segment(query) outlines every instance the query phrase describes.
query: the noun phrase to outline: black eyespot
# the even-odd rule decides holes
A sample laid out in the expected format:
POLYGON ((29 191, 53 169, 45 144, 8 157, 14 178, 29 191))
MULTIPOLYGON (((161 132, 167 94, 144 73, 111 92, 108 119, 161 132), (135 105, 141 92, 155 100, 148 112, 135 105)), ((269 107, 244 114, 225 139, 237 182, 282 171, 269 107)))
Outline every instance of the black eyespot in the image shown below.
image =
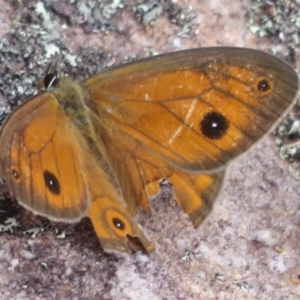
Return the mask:
POLYGON ((14 169, 12 169, 12 175, 14 179, 18 180, 20 177, 19 172, 14 169))
POLYGON ((210 139, 219 139, 223 137, 226 133, 229 127, 229 123, 227 119, 221 114, 217 112, 210 112, 205 115, 200 124, 200 128, 204 136, 210 139))
POLYGON ((58 180, 54 174, 46 170, 45 172, 44 170, 44 181, 46 186, 49 190, 49 191, 55 195, 59 195, 60 193, 60 184, 58 180))
POLYGON ((51 73, 47 74, 44 78, 44 87, 47 89, 51 88, 56 86, 59 80, 58 75, 53 73, 51 73))
POLYGON ((266 79, 264 79, 260 80, 257 84, 257 89, 262 92, 264 92, 269 91, 271 87, 269 83, 266 79))
POLYGON ((118 218, 113 218, 113 221, 112 219, 114 226, 118 229, 119 229, 123 231, 125 228, 126 227, 123 221, 118 218))

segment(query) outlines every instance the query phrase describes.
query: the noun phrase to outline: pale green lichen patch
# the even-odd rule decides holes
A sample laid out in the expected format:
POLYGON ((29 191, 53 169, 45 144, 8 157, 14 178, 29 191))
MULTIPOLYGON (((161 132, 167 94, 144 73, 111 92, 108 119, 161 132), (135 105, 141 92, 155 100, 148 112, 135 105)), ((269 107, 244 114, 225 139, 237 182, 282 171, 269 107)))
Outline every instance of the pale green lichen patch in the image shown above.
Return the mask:
POLYGON ((5 222, 3 223, 5 224, 0 224, 0 232, 6 232, 13 233, 15 228, 19 226, 19 222, 14 218, 13 217, 11 218, 7 218, 5 222))
POLYGON ((296 0, 289 1, 281 0, 270 1, 258 0, 251 0, 251 8, 252 12, 250 16, 249 27, 251 31, 261 37, 271 37, 272 41, 270 49, 274 54, 280 55, 282 52, 282 47, 278 47, 279 44, 284 45, 288 48, 289 61, 293 63, 299 60, 300 38, 300 16, 299 12, 300 8, 300 2, 296 0))
POLYGON ((44 231, 44 229, 40 227, 35 227, 30 229, 29 229, 23 232, 24 235, 28 235, 26 234, 30 235, 32 239, 36 238, 37 234, 39 234, 39 233, 44 231))

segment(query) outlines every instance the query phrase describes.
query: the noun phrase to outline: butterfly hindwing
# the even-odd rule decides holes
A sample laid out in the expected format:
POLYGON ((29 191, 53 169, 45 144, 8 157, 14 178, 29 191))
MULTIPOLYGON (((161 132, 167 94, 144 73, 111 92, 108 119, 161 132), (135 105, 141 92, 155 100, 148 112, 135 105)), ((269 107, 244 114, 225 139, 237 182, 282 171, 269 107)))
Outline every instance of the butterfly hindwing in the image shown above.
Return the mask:
POLYGON ((92 201, 87 215, 91 220, 98 238, 104 250, 109 252, 117 250, 117 251, 131 253, 135 252, 139 250, 149 252, 153 249, 153 245, 139 227, 133 216, 133 212, 130 210, 129 205, 125 202, 122 194, 122 190, 115 186, 109 176, 103 170, 91 157, 86 156, 84 161, 82 170, 88 183, 89 194, 92 201))
POLYGON ((127 210, 134 213, 137 207, 141 207, 149 211, 150 207, 149 198, 159 193, 159 186, 162 179, 167 179, 173 184, 175 197, 178 203, 184 211, 190 218, 194 226, 198 227, 211 210, 214 202, 221 189, 224 175, 224 171, 208 174, 201 173, 197 174, 189 173, 177 169, 164 160, 149 148, 139 141, 129 137, 124 139, 122 133, 115 128, 111 128, 110 132, 104 135, 108 138, 104 141, 108 148, 109 158, 115 171, 123 192, 123 196, 127 204, 127 210))

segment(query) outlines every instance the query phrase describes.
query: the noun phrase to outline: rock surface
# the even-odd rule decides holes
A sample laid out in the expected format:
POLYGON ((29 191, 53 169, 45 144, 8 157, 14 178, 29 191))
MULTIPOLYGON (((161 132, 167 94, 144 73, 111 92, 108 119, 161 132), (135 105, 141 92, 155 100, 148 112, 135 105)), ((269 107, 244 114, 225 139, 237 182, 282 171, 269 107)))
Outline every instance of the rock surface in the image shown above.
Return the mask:
MULTIPOLYGON (((300 288, 289 280, 300 273, 299 223, 300 217, 299 203, 300 191, 299 182, 295 181, 288 172, 288 164, 280 159, 272 136, 268 135, 266 139, 230 166, 224 188, 208 219, 198 230, 194 230, 189 221, 171 199, 158 198, 152 202, 154 213, 152 220, 143 215, 139 216, 156 245, 156 252, 148 256, 140 254, 125 258, 103 252, 88 220, 84 220, 74 226, 51 223, 26 211, 9 198, 4 184, 1 191, 7 197, 0 200, 0 222, 6 229, 14 228, 13 233, 7 231, 0 234, 0 299, 197 299, 300 299, 300 288), (34 228, 43 228, 44 232, 33 230, 24 236, 23 232, 34 228), (13 226, 17 219, 19 227, 13 226), (68 234, 63 238, 63 231, 68 234)), ((13 105, 32 94, 52 54, 58 54, 65 59, 67 70, 78 79, 83 79, 100 71, 107 66, 121 64, 125 58, 144 57, 152 51, 161 53, 196 47, 227 45, 265 49, 272 41, 254 36, 247 27, 250 4, 248 0, 196 1, 178 1, 179 6, 187 9, 190 4, 196 17, 181 27, 171 23, 169 17, 176 12, 169 5, 169 11, 158 18, 153 25, 145 27, 139 23, 132 9, 136 1, 126 1, 124 9, 121 1, 115 1, 105 8, 91 5, 96 1, 81 1, 81 6, 74 0, 72 5, 67 1, 24 1, 23 7, 16 1, 5 2, 0 0, 0 34, 2 38, 0 53, 1 112, 7 112, 8 102, 13 105), (103 20, 103 9, 112 18, 103 20), (186 37, 179 37, 183 32, 188 32, 186 37), (187 28, 193 24, 189 33, 187 28)), ((277 47, 285 52, 284 46, 277 47)))

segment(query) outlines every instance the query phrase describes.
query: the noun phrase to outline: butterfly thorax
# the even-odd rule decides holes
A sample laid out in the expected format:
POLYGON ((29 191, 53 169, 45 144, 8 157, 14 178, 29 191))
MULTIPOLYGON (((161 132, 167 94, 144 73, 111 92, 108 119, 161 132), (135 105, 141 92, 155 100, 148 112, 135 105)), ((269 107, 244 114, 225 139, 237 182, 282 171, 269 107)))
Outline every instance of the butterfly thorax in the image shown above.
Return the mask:
POLYGON ((79 84, 69 77, 60 78, 60 79, 54 90, 52 92, 55 96, 69 118, 72 124, 76 129, 80 136, 84 138, 86 146, 88 150, 93 165, 101 166, 101 169, 105 170, 110 182, 117 188, 119 184, 115 182, 116 177, 108 161, 107 149, 101 135, 98 131, 95 130, 93 122, 94 109, 89 98, 90 96, 87 88, 83 85, 79 84))
POLYGON ((94 155, 96 160, 102 159, 102 155, 97 150, 96 143, 97 145, 97 139, 95 135, 93 125, 90 118, 91 113, 90 108, 86 105, 89 95, 85 88, 79 84, 69 77, 62 77, 59 81, 55 88, 52 92, 55 96, 64 110, 69 119, 78 132, 85 140, 87 148, 91 150, 91 154, 94 155))
POLYGON ((54 94, 73 124, 77 128, 86 135, 90 130, 91 124, 89 118, 89 110, 84 102, 84 98, 86 97, 86 93, 84 89, 79 84, 74 81, 69 77, 63 77, 65 78, 60 78, 59 82, 53 91, 53 95, 54 94))

